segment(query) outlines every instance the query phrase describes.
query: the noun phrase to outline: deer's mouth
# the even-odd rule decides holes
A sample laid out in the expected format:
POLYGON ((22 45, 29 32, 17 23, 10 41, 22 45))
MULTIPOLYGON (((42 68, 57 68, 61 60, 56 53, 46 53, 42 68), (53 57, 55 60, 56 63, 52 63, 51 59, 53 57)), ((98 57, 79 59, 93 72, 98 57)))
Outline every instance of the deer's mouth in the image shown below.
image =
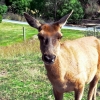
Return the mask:
POLYGON ((42 55, 42 60, 43 60, 45 64, 53 64, 55 60, 56 56, 54 55, 49 55, 46 54, 42 55))

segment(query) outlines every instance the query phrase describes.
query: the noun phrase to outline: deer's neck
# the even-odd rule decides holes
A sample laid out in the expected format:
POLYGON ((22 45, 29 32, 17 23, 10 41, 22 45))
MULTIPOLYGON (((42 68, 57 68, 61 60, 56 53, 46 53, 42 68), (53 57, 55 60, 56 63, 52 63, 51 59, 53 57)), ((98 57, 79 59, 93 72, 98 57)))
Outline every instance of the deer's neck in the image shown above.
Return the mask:
POLYGON ((66 68, 65 65, 62 64, 63 62, 62 62, 63 59, 61 60, 60 56, 58 56, 54 64, 51 64, 51 65, 45 65, 47 71, 47 75, 49 79, 51 81, 51 83, 54 83, 55 81, 61 82, 62 80, 64 80, 64 76, 65 76, 66 72, 67 69, 66 68), (61 61, 60 60, 61 60, 61 61))
POLYGON ((59 78, 60 76, 60 64, 58 59, 57 59, 54 64, 49 65, 45 65, 47 72, 48 77, 59 78))

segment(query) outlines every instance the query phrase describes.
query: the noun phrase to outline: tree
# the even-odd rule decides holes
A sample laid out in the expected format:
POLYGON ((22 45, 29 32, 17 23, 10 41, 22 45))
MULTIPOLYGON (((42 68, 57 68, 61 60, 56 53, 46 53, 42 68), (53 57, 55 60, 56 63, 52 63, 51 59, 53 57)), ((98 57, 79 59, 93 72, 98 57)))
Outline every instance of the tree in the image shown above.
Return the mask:
POLYGON ((74 12, 71 16, 69 20, 71 21, 69 22, 77 23, 78 21, 79 20, 83 18, 84 14, 83 15, 83 10, 81 6, 80 2, 79 2, 76 0, 47 0, 45 7, 45 14, 42 16, 46 19, 51 19, 56 18, 53 20, 58 20, 59 19, 63 16, 70 12, 72 10, 74 10, 74 12))
POLYGON ((79 0, 83 8, 85 14, 85 18, 89 18, 87 17, 91 18, 95 17, 95 16, 97 13, 100 7, 99 2, 100 4, 100 0, 79 0))
POLYGON ((2 22, 2 18, 3 14, 5 14, 7 10, 7 6, 5 5, 0 5, 0 22, 2 22))
POLYGON ((29 8, 34 11, 34 15, 37 17, 38 17, 42 16, 45 12, 45 6, 46 0, 32 0, 30 4, 30 7, 29 8))
POLYGON ((12 12, 15 13, 22 15, 23 15, 23 12, 25 12, 27 7, 31 6, 30 5, 30 2, 33 0, 5 0, 6 4, 6 5, 11 6, 12 12))
POLYGON ((22 15, 24 11, 25 13, 26 9, 26 8, 30 9, 30 10, 34 15, 36 17, 40 17, 42 18, 50 21, 51 20, 56 20, 60 19, 60 18, 68 13, 69 13, 73 8, 74 12, 69 20, 72 22, 77 23, 74 21, 80 20, 78 19, 82 19, 83 15, 84 15, 83 12, 80 2, 79 2, 76 0, 5 0, 7 5, 10 5, 14 14, 15 13, 22 15))

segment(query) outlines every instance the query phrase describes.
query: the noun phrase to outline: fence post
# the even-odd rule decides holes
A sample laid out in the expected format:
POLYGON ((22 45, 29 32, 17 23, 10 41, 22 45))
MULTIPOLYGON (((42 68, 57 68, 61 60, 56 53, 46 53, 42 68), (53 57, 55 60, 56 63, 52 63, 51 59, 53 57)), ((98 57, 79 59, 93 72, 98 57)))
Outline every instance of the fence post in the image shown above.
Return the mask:
POLYGON ((96 26, 93 27, 94 31, 94 36, 96 36, 96 26))
POLYGON ((23 26, 23 39, 25 42, 26 39, 25 28, 23 26))

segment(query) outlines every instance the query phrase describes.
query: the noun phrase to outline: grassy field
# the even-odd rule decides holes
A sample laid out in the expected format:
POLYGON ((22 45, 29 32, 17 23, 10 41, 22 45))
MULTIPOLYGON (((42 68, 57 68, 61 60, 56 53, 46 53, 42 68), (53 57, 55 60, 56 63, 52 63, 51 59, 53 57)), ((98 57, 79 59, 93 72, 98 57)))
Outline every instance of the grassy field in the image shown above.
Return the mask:
MULTIPOLYGON (((52 87, 46 75, 46 71, 44 67, 43 63, 41 59, 41 54, 39 48, 39 41, 38 41, 36 36, 37 30, 34 29, 26 25, 22 25, 7 23, 1 23, 0 26, 0 100, 54 100, 53 94, 52 91, 52 87), (26 31, 26 41, 23 41, 22 34, 22 27, 25 27, 26 31)), ((78 38, 84 36, 82 32, 78 31, 70 30, 65 30, 65 29, 61 31, 64 35, 64 36, 62 40, 63 41, 66 39, 73 39, 78 38)), ((73 96, 73 92, 65 94, 64 95, 64 100, 74 100, 73 96)), ((88 85, 86 85, 86 87, 83 99, 81 100, 86 100, 87 90, 88 85)), ((100 97, 98 96, 97 95, 97 100, 100 100, 100 97)), ((100 90, 100 86, 98 86, 99 88, 100 90)))
MULTIPOLYGON (((27 40, 31 38, 33 37, 31 36, 37 35, 38 31, 35 29, 27 25, 21 25, 9 23, 3 23, 5 22, 1 23, 0 24, 0 46, 5 46, 10 45, 24 41, 23 40, 23 26, 25 28, 26 38, 27 40)), ((67 39, 65 38, 70 39, 74 39, 80 37, 84 36, 83 35, 82 32, 80 35, 80 31, 68 30, 64 29, 63 28, 62 33, 67 33, 65 34, 64 34, 64 38, 62 39, 67 39)))
POLYGON ((5 22, 1 23, 0 24, 0 46, 4 46, 14 44, 18 42, 22 42, 23 40, 23 26, 25 28, 26 38, 28 39, 37 33, 37 30, 30 27, 31 26, 25 25, 21 25, 9 23, 3 23, 5 22))

